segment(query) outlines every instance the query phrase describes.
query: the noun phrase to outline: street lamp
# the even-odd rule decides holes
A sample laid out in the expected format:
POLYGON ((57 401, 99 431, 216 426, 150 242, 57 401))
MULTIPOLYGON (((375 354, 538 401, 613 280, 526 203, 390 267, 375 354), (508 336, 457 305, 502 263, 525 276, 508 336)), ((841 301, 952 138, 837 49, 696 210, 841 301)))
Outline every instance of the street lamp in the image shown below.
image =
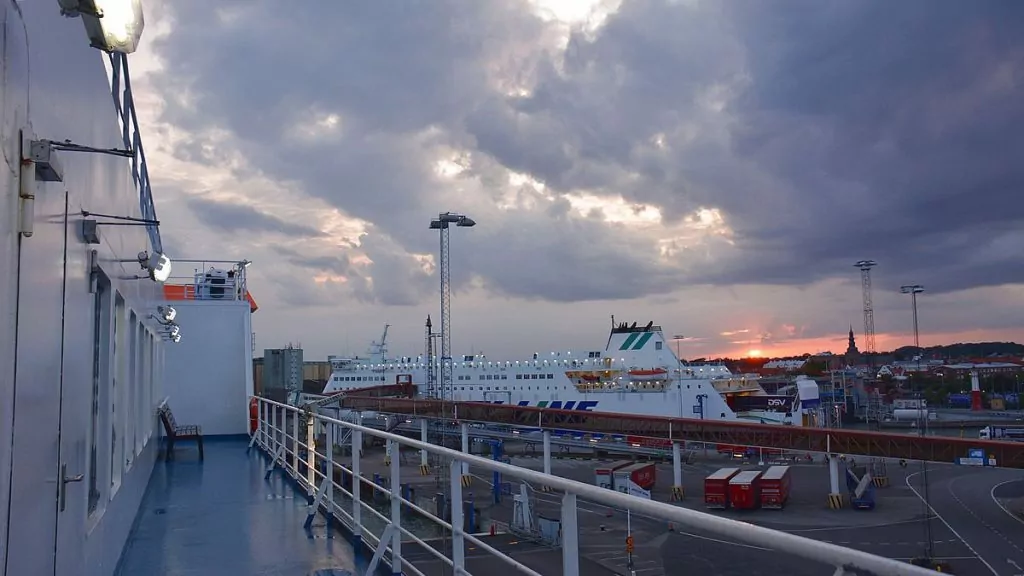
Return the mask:
MULTIPOLYGON (((929 566, 933 563, 933 540, 930 521, 931 513, 927 460, 922 459, 921 464, 922 487, 924 495, 925 511, 925 530, 926 544, 924 560, 929 566)), ((922 285, 902 285, 899 290, 903 294, 911 294, 912 300, 914 343, 917 354, 917 376, 920 377, 920 366, 921 350, 920 346, 917 305, 917 295, 925 291, 922 285)), ((923 402, 918 405, 918 411, 920 418, 918 428, 919 435, 927 436, 928 414, 927 409, 923 402)), ((923 400, 923 395, 919 391, 918 398, 923 400)))
POLYGON ((441 364, 439 388, 437 392, 438 399, 443 401, 445 394, 445 390, 452 386, 452 370, 450 332, 450 296, 449 245, 449 228, 453 224, 457 227, 473 227, 477 222, 465 215, 446 211, 431 219, 429 229, 440 231, 440 262, 441 310, 440 318, 441 328, 441 364))
POLYGON ((918 326, 917 299, 917 294, 924 292, 923 286, 919 285, 903 285, 900 289, 901 293, 906 294, 910 294, 912 297, 913 321, 914 341, 916 348, 920 349, 918 326))

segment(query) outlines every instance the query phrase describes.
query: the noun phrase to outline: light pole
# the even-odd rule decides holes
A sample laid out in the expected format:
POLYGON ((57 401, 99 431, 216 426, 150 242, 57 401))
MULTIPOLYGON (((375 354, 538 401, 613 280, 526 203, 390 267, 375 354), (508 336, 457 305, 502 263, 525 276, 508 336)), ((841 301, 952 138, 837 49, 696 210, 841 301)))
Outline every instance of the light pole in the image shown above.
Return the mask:
MULTIPOLYGON (((450 297, 449 242, 449 229, 452 224, 458 227, 473 227, 477 223, 469 217, 458 213, 445 212, 430 220, 429 229, 439 231, 440 240, 439 269, 441 294, 440 301, 441 310, 440 319, 441 326, 440 333, 441 344, 440 357, 440 379, 438 387, 434 392, 436 399, 441 402, 441 419, 438 423, 439 444, 444 446, 449 422, 445 409, 446 389, 452 396, 452 368, 450 332, 450 297)), ((440 468, 443 473, 442 479, 450 476, 450 461, 445 460, 440 468)), ((444 493, 446 501, 450 500, 449 482, 444 482, 444 493)))
MULTIPOLYGON (((927 461, 922 458, 921 465, 922 487, 924 495, 925 507, 925 534, 926 540, 925 559, 930 566, 933 556, 933 540, 930 521, 931 512, 927 461)), ((902 285, 899 290, 903 294, 911 294, 912 300, 914 342, 917 355, 917 370, 915 374, 920 378, 920 368, 921 350, 920 346, 917 304, 917 295, 925 291, 922 285, 902 285)), ((918 425, 918 431, 921 436, 927 436, 928 414, 924 398, 923 390, 918 392, 918 397, 921 401, 918 408, 920 419, 918 425)))
POLYGON ((680 345, 685 336, 681 335, 674 335, 671 339, 675 342, 676 348, 676 355, 677 365, 676 367, 677 383, 679 398, 679 417, 687 417, 684 411, 683 398, 681 390, 682 378, 682 362, 680 349, 680 345))
POLYGON ((440 317, 441 327, 441 352, 440 381, 437 393, 438 399, 443 401, 445 397, 445 391, 450 389, 452 381, 452 371, 450 331, 450 297, 449 244, 449 229, 451 224, 460 227, 473 227, 477 223, 469 217, 458 213, 446 212, 439 214, 437 218, 431 219, 429 227, 440 231, 440 257, 441 313, 440 317))
POLYGON ((917 294, 924 292, 923 286, 914 284, 916 285, 903 285, 900 289, 901 293, 906 294, 910 294, 912 298, 913 328, 914 338, 914 345, 916 350, 917 360, 917 370, 914 375, 920 379, 920 360, 922 355, 919 340, 919 332, 917 302, 917 294))

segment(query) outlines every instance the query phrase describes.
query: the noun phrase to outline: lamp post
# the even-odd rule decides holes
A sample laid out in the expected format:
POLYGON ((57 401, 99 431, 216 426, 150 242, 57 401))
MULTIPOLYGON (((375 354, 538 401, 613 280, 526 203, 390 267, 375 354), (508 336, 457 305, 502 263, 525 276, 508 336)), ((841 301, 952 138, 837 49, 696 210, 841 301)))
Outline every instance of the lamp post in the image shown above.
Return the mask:
MULTIPOLYGON (((925 507, 925 554, 924 559, 930 567, 932 563, 933 555, 933 540, 930 521, 931 513, 927 460, 921 460, 921 469, 922 485, 925 507)), ((920 347, 917 302, 917 295, 925 291, 922 285, 904 285, 900 287, 901 294, 911 294, 912 304, 914 340, 917 356, 917 368, 916 375, 920 378, 920 365, 921 351, 920 347)), ((919 404, 918 409, 919 414, 918 429, 919 435, 927 436, 928 414, 922 391, 918 391, 919 404)))
POLYGON ((917 294, 924 292, 923 286, 919 285, 903 285, 900 289, 901 293, 906 294, 910 294, 912 298, 913 328, 914 338, 914 344, 917 352, 918 376, 920 372, 920 362, 921 352, 919 340, 918 312, 917 309, 917 294))
POLYGON ((438 399, 444 401, 446 390, 450 390, 452 383, 452 368, 450 332, 450 296, 449 243, 449 227, 453 224, 457 227, 473 227, 477 223, 469 217, 461 214, 450 212, 441 213, 430 221, 430 229, 440 231, 440 278, 441 296, 440 304, 441 308, 440 321, 441 325, 440 378, 439 387, 436 393, 438 399))

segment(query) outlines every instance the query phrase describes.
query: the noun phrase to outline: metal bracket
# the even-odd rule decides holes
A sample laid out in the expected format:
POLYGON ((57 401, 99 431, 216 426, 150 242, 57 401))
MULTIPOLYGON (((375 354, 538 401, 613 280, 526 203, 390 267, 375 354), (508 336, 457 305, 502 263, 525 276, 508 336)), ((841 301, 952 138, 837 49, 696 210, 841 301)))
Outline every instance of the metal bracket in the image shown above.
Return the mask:
POLYGON ((323 501, 330 481, 331 481, 330 477, 325 477, 318 489, 314 497, 308 506, 307 513, 307 517, 304 523, 305 528, 310 528, 318 510, 320 505, 323 501))
POLYGON ((366 574, 375 574, 378 566, 389 543, 392 539, 395 528, 392 523, 388 523, 385 527, 380 537, 380 539, 373 556, 366 570, 366 574))
POLYGON ((282 445, 278 447, 276 451, 274 452, 273 459, 266 469, 265 479, 269 479, 272 473, 276 467, 279 460, 283 461, 285 447, 282 443, 282 445))

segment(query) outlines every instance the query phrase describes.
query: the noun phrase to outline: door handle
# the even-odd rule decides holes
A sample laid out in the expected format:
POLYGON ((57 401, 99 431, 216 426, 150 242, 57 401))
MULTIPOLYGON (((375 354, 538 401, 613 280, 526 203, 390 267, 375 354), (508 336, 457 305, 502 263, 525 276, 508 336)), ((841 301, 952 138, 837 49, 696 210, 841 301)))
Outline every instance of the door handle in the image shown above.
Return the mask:
POLYGON ((59 508, 60 512, 64 512, 66 505, 66 491, 68 483, 74 483, 83 481, 84 477, 84 474, 79 474, 72 476, 67 476, 67 464, 62 462, 61 469, 61 481, 59 491, 59 508))

